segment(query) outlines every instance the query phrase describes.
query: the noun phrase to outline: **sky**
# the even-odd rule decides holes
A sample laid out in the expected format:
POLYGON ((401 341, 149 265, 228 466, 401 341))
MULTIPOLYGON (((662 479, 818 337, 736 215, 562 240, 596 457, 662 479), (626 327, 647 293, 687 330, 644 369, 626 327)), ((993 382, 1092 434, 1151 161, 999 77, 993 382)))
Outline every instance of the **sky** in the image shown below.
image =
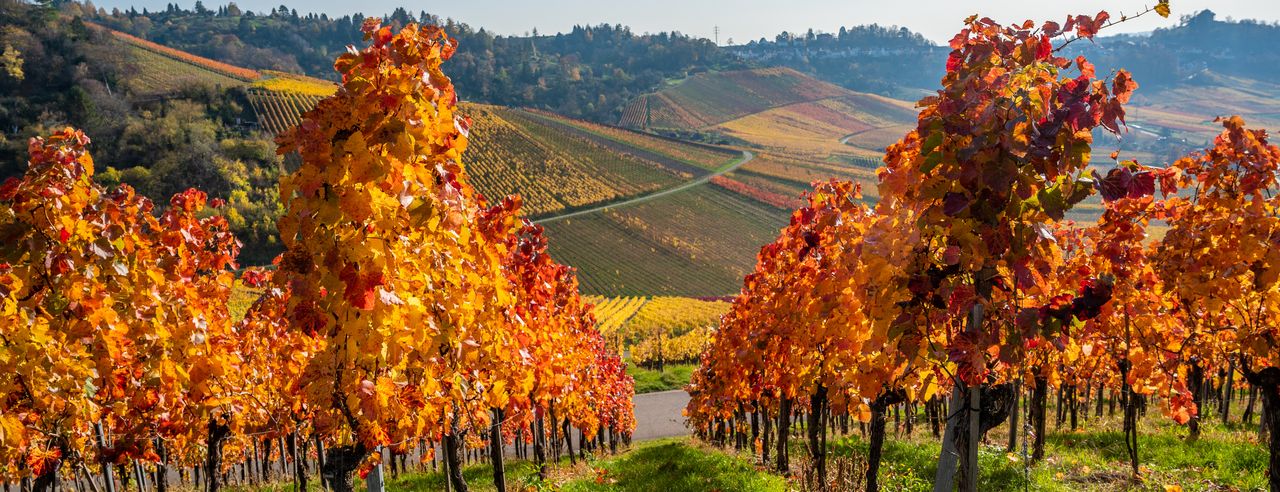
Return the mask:
MULTIPOLYGON (((407 0, 310 0, 305 2, 282 0, 238 0, 237 6, 263 13, 283 3, 303 14, 309 11, 341 16, 359 11, 367 15, 382 15, 402 6, 416 14, 420 10, 501 34, 523 35, 536 28, 541 35, 569 30, 575 25, 608 23, 628 25, 637 33, 671 31, 712 39, 718 25, 720 44, 740 44, 763 37, 770 39, 782 31, 803 33, 809 29, 835 33, 840 27, 875 23, 906 27, 942 44, 961 28, 964 17, 977 13, 1008 24, 1028 19, 1061 21, 1069 14, 1091 14, 1106 9, 1114 18, 1139 12, 1156 0, 909 0, 903 1, 867 0, 818 0, 782 2, 775 0, 652 0, 632 1, 570 0, 455 0, 451 2, 427 2, 407 0)), ((1176 25, 1178 17, 1208 8, 1218 14, 1218 18, 1280 20, 1280 2, 1273 0, 1172 0, 1173 15, 1167 20, 1152 14, 1115 27, 1111 32, 1140 32, 1176 25)), ((95 6, 160 10, 173 0, 96 0, 95 6)), ((206 6, 213 9, 227 0, 206 0, 206 6)), ((196 0, 176 0, 181 7, 190 8, 196 0)))

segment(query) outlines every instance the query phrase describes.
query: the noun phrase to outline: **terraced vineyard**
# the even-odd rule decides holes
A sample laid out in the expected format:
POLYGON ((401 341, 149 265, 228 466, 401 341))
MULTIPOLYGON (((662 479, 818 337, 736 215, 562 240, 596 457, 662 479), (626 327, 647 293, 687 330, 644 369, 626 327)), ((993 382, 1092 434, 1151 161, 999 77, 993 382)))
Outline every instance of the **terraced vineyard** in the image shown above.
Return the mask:
POLYGON ((279 134, 301 122, 303 114, 315 106, 323 97, 292 92, 279 91, 257 88, 250 88, 247 92, 249 102, 258 119, 259 126, 262 130, 271 134, 279 134))
POLYGON ((231 87, 242 86, 263 76, 259 72, 230 65, 170 48, 124 33, 87 22, 90 27, 107 32, 118 41, 128 59, 136 70, 136 74, 127 81, 132 93, 144 96, 152 96, 169 94, 190 86, 231 87))
POLYGON ((695 166, 704 170, 715 170, 740 157, 740 152, 720 147, 684 142, 623 128, 592 123, 587 121, 564 118, 547 112, 530 110, 531 113, 553 119, 557 123, 570 125, 579 130, 638 149, 646 150, 667 158, 695 166))
POLYGON ((752 267, 761 239, 773 237, 786 222, 789 213, 739 194, 710 185, 704 185, 627 207, 553 222, 546 226, 552 245, 552 254, 559 260, 578 269, 584 292, 608 296, 651 295, 703 296, 729 294, 737 291, 742 277, 752 267))
MULTIPOLYGON (((846 145, 841 142, 842 137, 858 134, 882 128, 900 128, 914 120, 911 103, 867 94, 858 94, 773 108, 719 124, 716 129, 725 134, 748 142, 760 148, 816 159, 823 159, 835 154, 850 154, 868 156, 883 155, 883 148, 863 148, 846 145)), ((895 139, 901 137, 906 131, 899 131, 895 139)))
POLYGON ((135 49, 141 50, 229 78, 241 83, 254 81, 262 77, 261 73, 254 70, 236 66, 191 54, 183 51, 167 47, 129 34, 111 29, 92 23, 86 23, 87 26, 108 32, 115 38, 135 49))
POLYGON ((772 153, 762 153, 731 175, 734 179, 769 187, 773 190, 789 190, 794 197, 811 188, 811 182, 828 180, 833 178, 848 179, 864 183, 863 191, 864 197, 875 197, 875 169, 869 166, 792 158, 772 153))
POLYGON ((469 172, 478 189, 488 196, 496 197, 518 192, 524 197, 527 214, 535 217, 560 211, 614 200, 675 185, 693 176, 682 169, 673 169, 667 164, 640 157, 638 152, 629 153, 615 148, 618 144, 597 137, 564 131, 564 124, 551 121, 549 117, 501 107, 472 104, 463 107, 463 112, 472 118, 470 146, 464 157, 468 162, 469 172))
POLYGON ((811 78, 793 70, 784 68, 761 69, 698 74, 681 81, 675 86, 635 99, 625 110, 619 125, 634 128, 699 129, 779 106, 848 95, 851 91, 811 78))
POLYGON ((653 364, 660 360, 664 363, 691 361, 699 355, 709 336, 709 330, 719 325, 720 317, 728 311, 730 305, 727 301, 667 296, 651 297, 628 296, 624 297, 591 297, 590 301, 596 303, 597 325, 606 341, 612 348, 620 353, 630 355, 632 362, 639 364, 653 364))
POLYGON ((334 83, 309 77, 273 71, 264 71, 265 77, 253 83, 248 90, 248 99, 258 119, 258 123, 262 130, 272 134, 278 134, 301 122, 302 114, 314 107, 321 99, 334 93, 338 89, 334 83))

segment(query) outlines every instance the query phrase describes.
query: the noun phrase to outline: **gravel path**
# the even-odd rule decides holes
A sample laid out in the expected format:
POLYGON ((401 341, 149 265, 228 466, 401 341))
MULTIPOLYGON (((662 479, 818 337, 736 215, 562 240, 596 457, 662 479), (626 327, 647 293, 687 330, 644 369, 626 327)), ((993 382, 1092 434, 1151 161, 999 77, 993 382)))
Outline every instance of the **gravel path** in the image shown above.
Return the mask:
POLYGON ((689 435, 689 430, 684 425, 684 419, 682 411, 691 398, 684 390, 672 390, 662 392, 639 394, 634 397, 635 413, 637 424, 633 437, 634 442, 668 437, 689 435))

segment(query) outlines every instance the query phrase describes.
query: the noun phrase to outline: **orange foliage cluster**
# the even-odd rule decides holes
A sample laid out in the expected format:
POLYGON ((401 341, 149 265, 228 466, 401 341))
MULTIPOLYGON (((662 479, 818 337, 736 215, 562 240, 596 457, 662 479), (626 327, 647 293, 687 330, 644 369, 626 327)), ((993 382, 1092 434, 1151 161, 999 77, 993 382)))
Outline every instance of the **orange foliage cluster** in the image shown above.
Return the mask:
MULTIPOLYGON (((938 478, 946 482, 947 456, 973 456, 978 443, 961 430, 979 424, 975 401, 987 412, 988 397, 1019 387, 1034 388, 1031 406, 1043 409, 1046 387, 1102 386, 1127 395, 1125 440, 1136 443, 1136 402, 1146 395, 1159 396, 1169 417, 1195 430, 1204 375, 1238 370, 1280 405, 1280 351, 1274 321, 1280 308, 1280 148, 1270 144, 1265 131, 1248 129, 1239 117, 1226 119, 1214 146, 1159 169, 1124 160, 1102 175, 1089 162, 1094 129, 1122 133, 1126 104, 1137 85, 1123 69, 1101 80, 1088 60, 1059 58, 1052 40, 1061 33, 1087 40, 1109 23, 1106 12, 1092 16, 1071 16, 1066 23, 1002 25, 974 16, 954 39, 941 91, 920 101, 917 126, 887 150, 874 211, 859 204, 860 195, 851 183, 820 183, 774 242, 765 246, 694 375, 687 414, 696 431, 710 438, 744 422, 744 412, 772 413, 786 426, 795 405, 815 416, 829 411, 871 421, 873 457, 883 441, 884 407, 901 402, 927 402, 952 389, 950 429, 938 478), (1098 192, 1106 209, 1096 224, 1080 227, 1065 218, 1072 207, 1098 192), (1152 242, 1148 232, 1151 221, 1168 222, 1168 234, 1152 242)), ((818 431, 809 434, 821 481, 822 457, 818 431)), ((1037 459, 1043 456, 1043 434, 1034 435, 1037 459)), ((1167 2, 1147 10, 1167 15, 1167 2)), ((1280 438, 1272 438, 1271 453, 1280 453, 1280 438)), ((876 464, 871 463, 867 482, 874 485, 876 464)), ((1044 429, 1041 410, 1034 426, 1044 429)))
POLYGON ((298 151, 303 164, 280 182, 285 211, 278 224, 286 251, 270 276, 251 270, 244 281, 270 285, 239 322, 228 315, 238 243, 205 195, 193 189, 175 196, 161 214, 126 186, 108 191, 94 183, 87 136, 71 129, 31 142, 28 173, 0 187, 0 388, 0 481, 33 477, 35 490, 48 490, 60 475, 99 463, 128 461, 204 468, 209 490, 216 490, 223 470, 276 438, 319 440, 331 449, 325 472, 335 490, 348 490, 356 468, 370 469, 383 446, 400 455, 424 440, 443 441, 453 460, 464 447, 534 439, 535 430, 576 428, 594 440, 625 438, 634 430, 633 384, 620 357, 606 348, 589 304, 579 294, 575 271, 550 259, 541 229, 523 219, 518 195, 491 207, 469 186, 462 162, 470 121, 455 115, 457 96, 441 67, 456 47, 440 28, 410 25, 397 34, 370 18, 362 28, 370 47, 342 55, 334 66, 343 74, 344 86, 278 139, 281 152, 298 151))

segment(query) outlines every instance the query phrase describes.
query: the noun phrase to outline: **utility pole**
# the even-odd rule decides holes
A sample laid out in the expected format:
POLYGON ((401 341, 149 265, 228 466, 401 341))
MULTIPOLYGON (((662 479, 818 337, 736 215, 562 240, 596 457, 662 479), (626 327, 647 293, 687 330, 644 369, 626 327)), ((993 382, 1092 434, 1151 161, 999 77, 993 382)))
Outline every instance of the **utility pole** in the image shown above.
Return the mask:
POLYGON ((714 31, 713 29, 715 41, 715 45, 719 46, 720 42, 719 41, 719 34, 720 30, 718 26, 714 26, 714 31))

